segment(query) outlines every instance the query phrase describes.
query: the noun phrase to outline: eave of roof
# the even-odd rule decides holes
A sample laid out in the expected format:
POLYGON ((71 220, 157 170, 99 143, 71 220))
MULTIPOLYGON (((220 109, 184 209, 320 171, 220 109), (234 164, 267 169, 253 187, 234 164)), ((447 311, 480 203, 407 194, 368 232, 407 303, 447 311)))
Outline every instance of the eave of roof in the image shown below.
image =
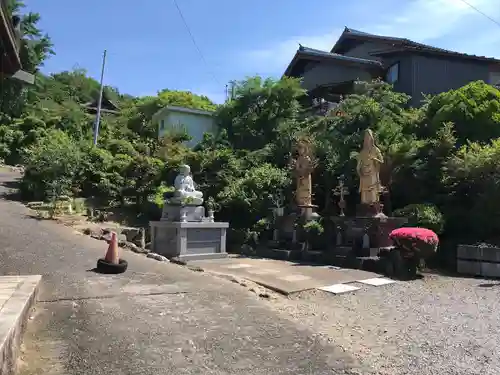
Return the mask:
POLYGON ((345 27, 343 32, 330 52, 334 53, 339 50, 343 43, 348 39, 355 40, 378 40, 393 43, 393 48, 386 51, 379 52, 371 54, 375 56, 394 53, 400 53, 404 51, 413 51, 424 52, 443 55, 444 56, 451 56, 459 58, 470 59, 481 61, 500 63, 500 60, 491 57, 472 55, 464 53, 453 51, 416 42, 405 38, 376 35, 345 27))
POLYGON ((383 66, 379 61, 359 58, 347 56, 342 55, 319 50, 302 46, 301 45, 294 56, 294 57, 286 69, 284 75, 287 76, 293 68, 297 61, 304 59, 320 59, 341 61, 347 63, 359 64, 364 65, 368 65, 379 68, 383 66))
POLYGON ((385 36, 377 35, 364 32, 346 27, 345 28, 341 35, 333 47, 330 52, 335 54, 339 49, 344 41, 348 39, 360 39, 364 40, 368 39, 375 40, 382 40, 390 42, 390 41, 397 42, 401 42, 405 40, 404 38, 385 36))
POLYGON ((434 55, 440 55, 444 57, 451 57, 463 59, 479 61, 500 64, 500 60, 490 57, 471 55, 447 50, 443 50, 436 48, 431 49, 423 47, 411 46, 405 46, 403 47, 394 49, 378 51, 372 52, 371 55, 376 56, 387 56, 392 54, 407 53, 416 52, 433 54, 434 55))
MULTIPOLYGON (((101 104, 106 102, 110 104, 114 109, 115 110, 119 110, 119 107, 113 101, 109 99, 106 93, 106 91, 103 91, 102 99, 101 104)), ((92 106, 96 107, 98 103, 98 99, 95 100, 90 102, 88 102, 83 104, 84 107, 92 107, 92 106)))

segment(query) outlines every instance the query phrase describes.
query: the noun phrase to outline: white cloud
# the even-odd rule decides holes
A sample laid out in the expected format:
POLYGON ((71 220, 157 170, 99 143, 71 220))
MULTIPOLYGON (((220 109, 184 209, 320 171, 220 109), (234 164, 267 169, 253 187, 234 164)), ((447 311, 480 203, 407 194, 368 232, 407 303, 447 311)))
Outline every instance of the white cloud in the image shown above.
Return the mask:
POLYGON ((247 51, 243 51, 242 60, 247 62, 248 65, 255 66, 261 72, 273 72, 276 70, 283 69, 292 58, 299 47, 299 43, 305 46, 322 50, 330 50, 340 35, 344 28, 331 31, 321 35, 299 36, 291 37, 286 40, 274 43, 265 48, 247 51))
MULTIPOLYGON (((344 23, 356 29, 381 35, 405 37, 420 42, 430 42, 435 39, 446 37, 467 30, 466 36, 461 39, 461 45, 458 51, 475 53, 471 49, 477 50, 479 46, 483 46, 482 51, 490 45, 500 43, 500 31, 496 25, 461 0, 409 0, 406 6, 401 7, 393 12, 388 12, 377 18, 372 18, 368 21, 360 19, 350 21, 346 19, 344 23), (498 31, 493 34, 484 32, 484 24, 495 27, 498 31)), ((242 52, 242 60, 245 65, 251 67, 259 74, 281 74, 291 60, 299 44, 313 48, 329 51, 344 28, 342 27, 317 35, 306 35, 294 37, 272 43, 265 48, 242 52)), ((496 20, 500 18, 500 0, 465 0, 470 4, 496 20)), ((395 5, 401 4, 397 0, 393 0, 395 5)), ((368 4, 371 0, 364 0, 368 4)))
MULTIPOLYGON (((462 27, 467 26, 466 21, 473 19, 482 22, 491 22, 464 2, 460 0, 414 0, 399 13, 396 15, 388 15, 387 21, 370 26, 368 24, 366 29, 374 33, 385 34, 385 35, 406 37, 421 42, 439 38, 458 30, 462 27)), ((500 13, 500 0, 465 0, 470 4, 485 13, 495 15, 500 13)))

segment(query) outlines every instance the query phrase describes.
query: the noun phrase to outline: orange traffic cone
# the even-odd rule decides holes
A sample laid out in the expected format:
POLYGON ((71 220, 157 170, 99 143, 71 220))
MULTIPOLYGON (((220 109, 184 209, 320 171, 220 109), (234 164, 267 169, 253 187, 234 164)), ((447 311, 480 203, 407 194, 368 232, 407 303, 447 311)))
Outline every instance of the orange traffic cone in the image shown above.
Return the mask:
POLYGON ((112 264, 119 264, 119 255, 118 248, 117 235, 114 231, 111 234, 111 239, 107 252, 105 256, 105 261, 112 264))

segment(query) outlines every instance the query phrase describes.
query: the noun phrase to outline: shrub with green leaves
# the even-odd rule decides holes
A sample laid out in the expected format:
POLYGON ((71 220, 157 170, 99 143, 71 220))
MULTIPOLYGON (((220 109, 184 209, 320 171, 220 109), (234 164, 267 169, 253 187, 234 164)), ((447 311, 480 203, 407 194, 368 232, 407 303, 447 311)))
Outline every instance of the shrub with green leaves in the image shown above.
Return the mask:
POLYGON ((429 204, 411 204, 393 212, 394 217, 404 217, 408 219, 407 225, 410 227, 417 227, 426 228, 431 230, 438 234, 443 233, 444 225, 445 224, 443 215, 435 205, 429 204))
POLYGON ((303 225, 303 229, 306 234, 311 237, 318 236, 322 235, 324 231, 323 225, 318 221, 316 220, 313 220, 309 221, 303 225))
POLYGON ((168 186, 162 183, 161 185, 157 187, 153 195, 152 196, 151 201, 161 209, 163 208, 165 201, 165 193, 174 192, 175 188, 172 186, 168 186))
POLYGON ((287 170, 278 168, 266 163, 257 167, 251 168, 244 173, 243 177, 228 181, 228 183, 224 190, 220 192, 217 198, 220 203, 222 216, 229 218, 234 226, 240 228, 248 227, 258 218, 266 217, 269 213, 272 203, 269 199, 276 191, 288 188, 291 184, 290 178, 287 170))
POLYGON ((53 198, 62 195, 72 195, 76 176, 83 157, 80 146, 64 132, 60 130, 51 130, 35 144, 24 150, 24 161, 26 169, 21 184, 21 190, 24 196, 32 199, 43 200, 50 196, 53 198))

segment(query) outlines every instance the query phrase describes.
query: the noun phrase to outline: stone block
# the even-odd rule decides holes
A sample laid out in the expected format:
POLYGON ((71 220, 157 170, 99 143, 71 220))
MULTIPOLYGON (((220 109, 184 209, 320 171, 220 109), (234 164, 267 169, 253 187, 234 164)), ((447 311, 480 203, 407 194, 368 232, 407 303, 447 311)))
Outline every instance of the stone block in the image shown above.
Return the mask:
POLYGON ((481 276, 486 277, 500 277, 500 263, 498 263, 480 262, 481 272, 481 276))
POLYGON ((481 247, 473 245, 458 245, 457 250, 457 258, 463 260, 482 260, 483 252, 481 247))
POLYGON ((333 249, 332 249, 331 253, 334 255, 346 256, 351 255, 353 254, 352 247, 344 246, 338 246, 333 249))
POLYGON ((476 261, 458 259, 457 262, 457 271, 459 274, 470 275, 479 276, 482 274, 482 270, 481 263, 476 261))
POLYGON ((150 221, 151 231, 151 235, 152 251, 168 258, 177 258, 184 261, 193 260, 223 258, 227 256, 226 247, 226 232, 229 225, 227 222, 182 222, 160 221, 150 221))
POLYGON ((499 263, 500 263, 500 248, 496 247, 482 247, 481 250, 481 260, 488 262, 499 263))
POLYGON ((292 256, 293 251, 291 250, 274 248, 268 248, 264 246, 263 246, 256 248, 256 254, 261 257, 279 260, 289 260, 293 257, 292 256))

